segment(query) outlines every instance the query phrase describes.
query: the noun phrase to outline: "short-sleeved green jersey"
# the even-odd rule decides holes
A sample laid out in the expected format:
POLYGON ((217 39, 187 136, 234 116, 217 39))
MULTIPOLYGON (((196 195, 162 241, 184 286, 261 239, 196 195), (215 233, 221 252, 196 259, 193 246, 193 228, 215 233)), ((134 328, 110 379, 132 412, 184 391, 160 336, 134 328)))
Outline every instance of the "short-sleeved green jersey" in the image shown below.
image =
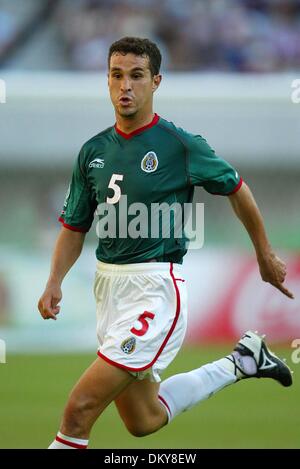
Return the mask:
MULTIPOLYGON (((134 218, 134 204, 141 203, 150 210, 151 205, 166 203, 170 205, 174 203, 184 204, 192 201, 195 186, 201 186, 207 191, 213 194, 228 195, 237 191, 242 183, 242 179, 230 164, 217 156, 202 136, 191 134, 155 114, 151 124, 126 135, 115 126, 109 127, 86 142, 81 149, 74 168, 71 182, 60 219, 64 226, 72 230, 86 232, 90 229, 96 211, 100 223, 107 214, 98 208, 107 205, 114 206, 117 221, 121 215, 121 203, 126 199, 127 207, 131 207, 133 211, 126 214, 128 224, 134 218)), ((125 233, 118 233, 118 226, 113 230, 112 236, 100 237, 96 255, 99 261, 118 264, 143 262, 154 258, 159 261, 181 263, 186 250, 186 238, 173 236, 165 237, 160 229, 158 236, 132 238, 125 233)))

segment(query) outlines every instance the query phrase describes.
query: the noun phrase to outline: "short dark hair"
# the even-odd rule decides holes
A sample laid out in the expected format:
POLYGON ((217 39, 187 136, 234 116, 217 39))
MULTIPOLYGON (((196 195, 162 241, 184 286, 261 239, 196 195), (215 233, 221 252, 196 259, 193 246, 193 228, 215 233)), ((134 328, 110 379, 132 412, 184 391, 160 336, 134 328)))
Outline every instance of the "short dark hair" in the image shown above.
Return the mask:
POLYGON ((110 47, 108 57, 108 69, 110 66, 110 60, 113 53, 119 52, 125 55, 128 53, 132 53, 138 56, 147 56, 149 59, 149 65, 150 71, 152 76, 159 74, 161 63, 162 58, 161 53, 157 45, 148 39, 144 38, 130 37, 124 37, 113 43, 110 47))

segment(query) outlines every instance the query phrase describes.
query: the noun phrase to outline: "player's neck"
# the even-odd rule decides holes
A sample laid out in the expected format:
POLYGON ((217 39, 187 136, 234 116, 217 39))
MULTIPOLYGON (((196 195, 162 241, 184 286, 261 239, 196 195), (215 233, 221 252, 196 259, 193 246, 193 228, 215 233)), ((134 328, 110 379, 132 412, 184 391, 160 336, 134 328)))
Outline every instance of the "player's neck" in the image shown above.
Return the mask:
POLYGON ((149 113, 141 115, 142 116, 126 117, 116 115, 116 124, 118 129, 122 132, 126 134, 128 134, 147 125, 151 123, 154 117, 154 112, 151 110, 149 113))

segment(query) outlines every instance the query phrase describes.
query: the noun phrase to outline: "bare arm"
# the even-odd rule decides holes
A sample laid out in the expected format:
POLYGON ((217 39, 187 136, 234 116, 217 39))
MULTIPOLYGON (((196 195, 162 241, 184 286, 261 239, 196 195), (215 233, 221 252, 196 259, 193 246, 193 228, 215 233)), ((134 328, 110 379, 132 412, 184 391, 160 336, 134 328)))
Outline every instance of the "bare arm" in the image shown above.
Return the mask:
POLYGON ((253 196, 247 184, 243 183, 240 189, 234 194, 229 196, 230 201, 234 211, 245 227, 251 239, 254 246, 259 267, 262 279, 267 282, 268 282, 278 289, 284 294, 290 298, 294 298, 293 294, 283 286, 286 274, 286 268, 285 263, 278 258, 273 251, 267 237, 262 216, 257 206, 253 196))
POLYGON ((61 285, 64 278, 67 273, 78 258, 82 250, 85 237, 85 233, 76 232, 62 227, 57 239, 52 258, 50 275, 46 285, 45 290, 38 303, 38 308, 42 317, 46 320, 50 318, 56 320, 56 315, 60 312, 60 307, 58 304, 62 298, 61 285))

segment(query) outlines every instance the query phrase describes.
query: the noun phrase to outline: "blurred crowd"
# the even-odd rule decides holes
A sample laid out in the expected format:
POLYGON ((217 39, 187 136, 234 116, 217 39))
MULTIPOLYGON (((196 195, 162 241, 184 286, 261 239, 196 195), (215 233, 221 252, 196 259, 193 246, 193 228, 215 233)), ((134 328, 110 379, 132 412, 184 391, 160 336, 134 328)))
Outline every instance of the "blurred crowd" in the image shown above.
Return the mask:
MULTIPOLYGON (((164 69, 173 70, 214 71, 265 72, 282 71, 300 68, 300 0, 61 0, 57 0, 54 14, 48 19, 57 26, 57 38, 61 43, 67 68, 83 70, 106 70, 107 49, 114 40, 126 35, 147 37, 157 42, 163 52, 164 62, 164 69)), ((15 28, 13 20, 1 8, 0 0, 0 51, 6 41, 10 40, 15 28)))
POLYGON ((163 52, 165 68, 173 70, 217 70, 265 72, 300 68, 300 0, 295 0, 76 0, 64 1, 60 11, 61 33, 66 45, 68 56, 73 67, 80 69, 106 69, 107 47, 117 38, 128 35, 133 35, 151 38, 159 44, 163 52))

